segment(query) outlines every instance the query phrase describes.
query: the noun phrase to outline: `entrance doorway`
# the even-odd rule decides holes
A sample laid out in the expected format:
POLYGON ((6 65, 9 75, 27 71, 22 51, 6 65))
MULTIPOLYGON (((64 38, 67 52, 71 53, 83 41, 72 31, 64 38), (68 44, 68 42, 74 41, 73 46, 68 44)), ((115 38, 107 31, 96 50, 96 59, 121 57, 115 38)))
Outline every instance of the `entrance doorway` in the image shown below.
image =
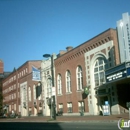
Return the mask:
POLYGON ((103 97, 99 97, 99 114, 102 115, 103 115, 103 105, 105 105, 106 100, 110 106, 110 100, 109 102, 108 96, 101 96, 103 97))
POLYGON ((118 100, 120 108, 120 112, 123 113, 129 112, 128 111, 128 109, 126 105, 127 102, 130 102, 130 84, 126 83, 122 84, 117 84, 117 88, 118 100))

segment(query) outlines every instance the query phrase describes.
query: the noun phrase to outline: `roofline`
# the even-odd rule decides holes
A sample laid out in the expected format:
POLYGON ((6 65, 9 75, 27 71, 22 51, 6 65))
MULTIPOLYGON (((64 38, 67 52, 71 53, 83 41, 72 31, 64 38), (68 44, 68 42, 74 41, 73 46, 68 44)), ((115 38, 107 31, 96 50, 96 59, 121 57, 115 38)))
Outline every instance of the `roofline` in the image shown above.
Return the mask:
POLYGON ((19 69, 16 69, 16 71, 9 72, 11 73, 5 78, 3 80, 7 79, 9 76, 18 70, 23 66, 29 62, 36 61, 43 61, 41 60, 29 60, 27 61, 19 67, 17 68, 19 69))
POLYGON ((29 60, 24 63, 19 67, 17 67, 19 68, 15 70, 18 70, 22 67, 29 62, 38 61, 43 61, 41 60, 29 60))
MULTIPOLYGON (((113 28, 110 28, 106 30, 101 33, 100 33, 92 38, 82 43, 71 50, 68 52, 70 52, 85 44, 90 41, 101 35, 106 32, 110 30, 117 30, 113 28)), ((63 54, 55 59, 55 60, 69 53, 67 52, 63 54)), ((57 53, 57 55, 58 55, 58 54, 57 53)))

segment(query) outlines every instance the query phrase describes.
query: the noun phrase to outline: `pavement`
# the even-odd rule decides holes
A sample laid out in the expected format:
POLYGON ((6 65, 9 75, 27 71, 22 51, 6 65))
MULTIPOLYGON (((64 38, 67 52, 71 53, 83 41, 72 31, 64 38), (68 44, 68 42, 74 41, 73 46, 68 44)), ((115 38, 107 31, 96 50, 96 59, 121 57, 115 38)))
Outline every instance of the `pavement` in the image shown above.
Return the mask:
POLYGON ((101 123, 106 122, 118 122, 121 118, 125 120, 129 120, 129 113, 124 113, 119 115, 115 115, 103 116, 97 115, 93 116, 95 115, 79 116, 58 116, 57 115, 56 120, 49 119, 51 118, 48 116, 34 116, 36 117, 32 116, 28 117, 14 118, 0 118, 0 122, 103 122, 101 123))

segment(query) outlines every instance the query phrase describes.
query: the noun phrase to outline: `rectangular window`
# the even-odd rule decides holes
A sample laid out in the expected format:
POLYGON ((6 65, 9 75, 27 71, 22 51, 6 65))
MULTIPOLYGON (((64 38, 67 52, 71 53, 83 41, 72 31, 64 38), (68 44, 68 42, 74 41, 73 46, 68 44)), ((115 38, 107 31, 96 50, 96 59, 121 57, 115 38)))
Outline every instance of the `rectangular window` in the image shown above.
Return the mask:
POLYGON ((58 94, 62 94, 62 90, 61 79, 58 79, 58 94))
POLYGON ((72 102, 70 102, 68 103, 67 104, 68 113, 72 113, 72 102))
POLYGON ((11 111, 11 105, 9 105, 9 111, 11 111))
POLYGON ((84 102, 83 101, 79 101, 78 104, 79 113, 80 112, 84 112, 84 102))
POLYGON ((14 109, 16 112, 16 104, 14 104, 14 109))
POLYGON ((14 89, 16 89, 16 84, 14 84, 14 89))
POLYGON ((20 93, 18 91, 18 99, 20 97, 20 93))
POLYGON ((26 74, 28 72, 26 67, 26 74))
POLYGON ((95 75, 94 73, 95 81, 95 86, 99 86, 99 81, 98 77, 99 79, 98 74, 97 72, 95 75))
POLYGON ((67 89, 66 87, 67 91, 67 92, 71 92, 71 82, 69 78, 67 77, 68 78, 67 81, 67 89))
POLYGON ((63 113, 63 104, 59 104, 59 111, 62 111, 63 113))
POLYGON ((14 99, 13 93, 12 95, 12 99, 14 99))
POLYGON ((105 80, 104 77, 104 72, 100 72, 99 74, 100 80, 100 85, 102 85, 105 80))

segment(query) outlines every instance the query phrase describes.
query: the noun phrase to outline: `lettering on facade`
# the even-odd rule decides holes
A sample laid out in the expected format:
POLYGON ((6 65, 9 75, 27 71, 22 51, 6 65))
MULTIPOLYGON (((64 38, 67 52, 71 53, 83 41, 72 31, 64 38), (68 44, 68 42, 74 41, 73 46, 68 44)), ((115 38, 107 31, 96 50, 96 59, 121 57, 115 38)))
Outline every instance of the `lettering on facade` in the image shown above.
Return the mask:
POLYGON ((127 71, 126 70, 122 70, 122 71, 116 73, 108 76, 106 77, 107 81, 108 82, 121 78, 125 77, 127 75, 127 71))
POLYGON ((126 25, 127 32, 128 42, 129 54, 130 56, 130 35, 128 23, 126 25))

